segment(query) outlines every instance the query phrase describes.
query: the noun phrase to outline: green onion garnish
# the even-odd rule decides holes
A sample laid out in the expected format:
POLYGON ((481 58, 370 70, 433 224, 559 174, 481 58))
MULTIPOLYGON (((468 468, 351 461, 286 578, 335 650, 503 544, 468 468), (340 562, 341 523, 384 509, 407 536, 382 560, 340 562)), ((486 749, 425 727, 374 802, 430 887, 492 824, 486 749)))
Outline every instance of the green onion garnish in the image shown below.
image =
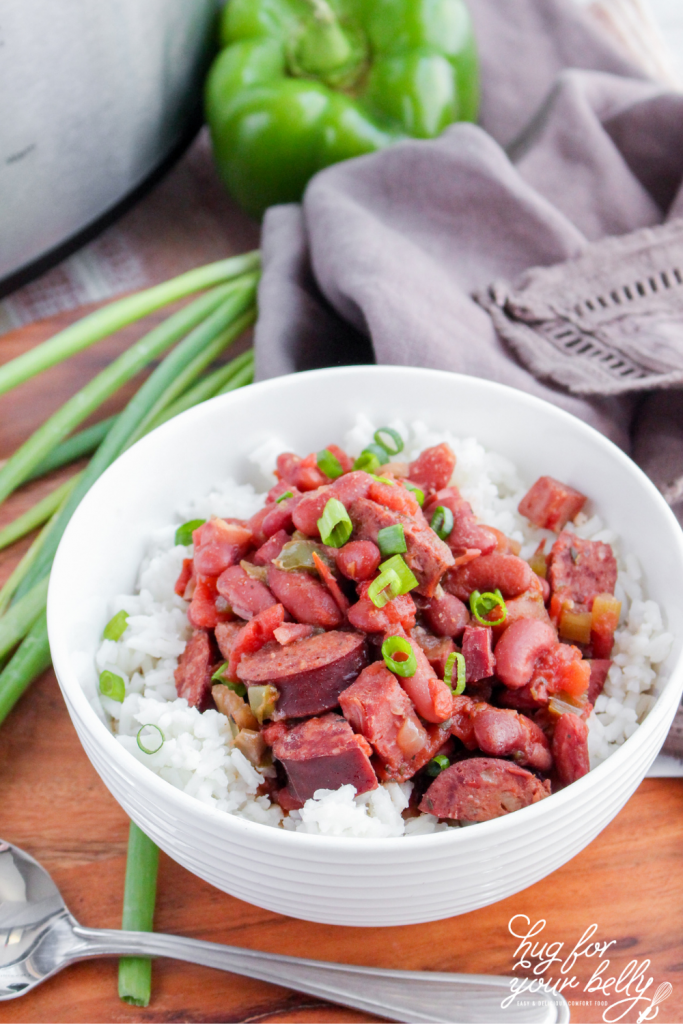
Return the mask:
POLYGON ((388 477, 380 476, 370 473, 370 474, 376 482, 391 486, 395 486, 397 482, 388 477))
POLYGON ((400 554, 398 554, 381 563, 379 567, 382 572, 393 570, 399 578, 400 586, 399 594, 406 594, 412 589, 418 586, 418 581, 400 554))
POLYGON ((100 693, 120 703, 124 702, 125 694, 125 684, 122 677, 105 669, 100 675, 99 680, 99 685, 100 693))
POLYGON ((455 696, 459 696, 464 692, 466 685, 466 664, 464 656, 460 653, 454 652, 448 656, 445 666, 444 677, 444 681, 453 692, 455 696), (456 686, 453 685, 453 669, 457 664, 456 677, 456 686))
POLYGON ((316 459, 318 468, 330 479, 336 479, 343 474, 343 469, 339 460, 333 453, 326 449, 324 449, 317 453, 316 459))
POLYGON ((317 524, 323 544, 337 548, 342 547, 349 539, 353 530, 353 525, 343 504, 337 498, 330 498, 325 506, 322 517, 318 519, 317 524))
POLYGON ((383 642, 381 650, 387 668, 392 672, 402 677, 412 677, 417 670, 417 662, 415 654, 408 640, 399 636, 391 636, 383 642))
POLYGON ((395 570, 389 569, 378 576, 373 580, 368 589, 367 595, 375 606, 380 609, 400 594, 401 582, 395 570))
POLYGON ((400 524, 395 524, 378 531, 377 542, 382 556, 386 557, 395 554, 400 554, 407 551, 407 547, 404 534, 403 526, 400 524))
POLYGON ((438 776, 441 772, 450 766, 449 758, 445 755, 437 755, 427 764, 426 772, 429 776, 434 777, 438 776))
POLYGON ((221 664, 214 672, 211 677, 212 682, 225 685, 236 693, 241 697, 245 697, 247 692, 246 687, 243 683, 235 682, 226 679, 223 673, 228 669, 228 661, 221 664))
POLYGON ((469 601, 472 614, 477 621, 485 626, 497 626, 505 622, 507 615, 507 610, 505 602, 499 589, 496 589, 493 593, 489 592, 482 594, 478 591, 471 592, 469 601), (501 609, 502 614, 500 618, 496 620, 490 620, 484 617, 496 607, 501 609))
POLYGON ((127 627, 128 613, 121 609, 107 624, 103 632, 103 639, 108 640, 117 641, 121 638, 127 627))
POLYGON ((183 524, 176 530, 175 539, 175 545, 189 546, 192 542, 192 533, 207 521, 203 519, 196 519, 183 524))
MULTIPOLYGON (((161 730, 157 725, 149 724, 141 727, 137 734, 137 743, 142 752, 150 755, 158 752, 165 742, 165 738, 161 730), (142 734, 146 729, 153 730, 158 734, 158 741, 156 746, 148 747, 143 743, 142 734)), ((153 743, 157 740, 152 733, 152 736, 148 736, 148 740, 153 743)))
POLYGON ((276 503, 280 503, 289 498, 293 497, 293 491, 286 491, 276 499, 276 503))
POLYGON ((454 523, 454 519, 452 511, 448 508, 443 506, 438 506, 433 513, 430 524, 432 528, 442 540, 446 540, 453 529, 454 523))
POLYGON ((423 490, 422 490, 414 484, 408 480, 404 480, 403 483, 406 488, 412 492, 420 507, 424 505, 425 496, 423 490))
POLYGON ((380 461, 376 455, 366 450, 358 456, 354 463, 354 470, 361 470, 373 474, 381 465, 380 461))
POLYGON ((388 455, 392 457, 397 455, 404 449, 404 443, 399 433, 394 429, 387 427, 380 427, 374 434, 374 440, 376 444, 385 450, 388 455), (388 435, 393 443, 393 447, 384 440, 381 435, 388 435))

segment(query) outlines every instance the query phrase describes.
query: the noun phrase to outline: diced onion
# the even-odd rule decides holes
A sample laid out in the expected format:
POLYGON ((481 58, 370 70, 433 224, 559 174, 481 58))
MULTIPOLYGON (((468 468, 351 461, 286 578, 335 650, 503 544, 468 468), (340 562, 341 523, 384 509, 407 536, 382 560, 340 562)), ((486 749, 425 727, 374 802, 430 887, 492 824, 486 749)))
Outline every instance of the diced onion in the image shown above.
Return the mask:
POLYGON ((390 636, 383 642, 381 650, 387 668, 392 672, 402 677, 412 677, 417 670, 417 660, 414 652, 408 640, 399 636, 390 636), (403 657, 396 658, 397 654, 403 657))

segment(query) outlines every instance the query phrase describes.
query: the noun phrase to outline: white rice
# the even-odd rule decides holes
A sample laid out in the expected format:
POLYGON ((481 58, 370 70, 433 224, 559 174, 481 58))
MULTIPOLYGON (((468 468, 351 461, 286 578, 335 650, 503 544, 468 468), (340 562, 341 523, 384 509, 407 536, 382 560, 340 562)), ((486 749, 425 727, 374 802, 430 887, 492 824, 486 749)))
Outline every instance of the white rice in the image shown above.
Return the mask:
MULTIPOLYGON (((115 596, 110 605, 111 616, 124 609, 129 615, 126 631, 119 641, 103 641, 95 657, 98 674, 107 668, 124 679, 126 695, 122 704, 105 697, 100 698, 115 737, 134 757, 171 784, 216 809, 287 830, 324 835, 381 838, 428 834, 452 827, 425 813, 405 820, 401 814, 408 806, 412 784, 383 783, 374 791, 358 796, 349 784, 336 791, 318 790, 302 809, 286 815, 266 796, 256 796, 265 773, 255 769, 233 743, 228 719, 214 709, 201 713, 175 694, 174 670, 191 632, 186 615, 187 603, 173 592, 183 559, 192 556, 192 547, 174 546, 176 524, 210 516, 249 518, 263 505, 264 495, 228 479, 208 495, 191 500, 177 511, 177 523, 155 532, 140 571, 137 594, 115 596), (157 753, 143 753, 136 740, 140 727, 156 725, 165 739, 157 753)), ((664 628, 658 605, 643 594, 640 564, 632 554, 621 552, 617 536, 595 515, 581 514, 571 528, 582 538, 607 542, 613 546, 619 569, 616 595, 622 602, 622 614, 607 682, 589 719, 589 749, 592 768, 611 755, 635 730, 657 700, 657 666, 667 657, 674 639, 664 628)), ((405 458, 414 459, 424 448, 446 441, 458 457, 453 480, 483 523, 494 526, 522 545, 521 556, 528 559, 543 538, 553 542, 554 533, 532 528, 516 508, 533 481, 522 481, 514 465, 499 454, 485 450, 474 438, 461 439, 447 432, 434 433, 424 423, 395 421, 389 424, 405 438, 405 458)), ((263 474, 265 487, 271 485, 276 456, 287 446, 274 437, 252 454, 251 461, 263 474)), ((344 440, 345 450, 355 456, 370 442, 378 425, 361 415, 344 440)))

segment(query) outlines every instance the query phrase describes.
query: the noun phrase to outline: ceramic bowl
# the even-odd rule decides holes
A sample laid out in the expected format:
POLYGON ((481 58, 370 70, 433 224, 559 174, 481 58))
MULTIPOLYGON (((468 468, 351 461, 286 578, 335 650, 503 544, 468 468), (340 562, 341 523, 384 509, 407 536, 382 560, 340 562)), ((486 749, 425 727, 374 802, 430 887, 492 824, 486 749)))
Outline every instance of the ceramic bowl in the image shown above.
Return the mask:
POLYGON ((48 600, 49 634, 55 669, 71 716, 85 751, 108 788, 132 819, 173 859, 223 891, 272 911, 323 923, 359 926, 400 925, 435 920, 467 912, 512 895, 544 877, 575 856, 610 822, 642 780, 665 738, 683 690, 683 533, 657 490, 626 455, 585 423, 527 394, 484 380, 431 370, 369 366, 316 371, 278 378, 214 399, 170 421, 132 447, 95 484, 73 516, 55 559, 48 600), (244 481, 253 473, 246 456, 273 434, 291 450, 306 454, 342 437, 360 411, 383 423, 399 415, 468 436, 475 432, 483 444, 513 459, 529 484, 544 473, 570 482, 592 498, 597 511, 640 559, 648 594, 665 610, 667 627, 677 637, 671 654, 660 670, 659 699, 644 722, 613 756, 573 785, 541 802, 504 817, 467 828, 418 837, 376 840, 337 838, 294 833, 242 820, 200 803, 149 771, 119 745, 95 711, 95 669, 84 670, 82 651, 95 652, 107 617, 109 598, 132 589, 150 530, 173 521, 173 511, 191 495, 207 493, 225 474, 244 481))

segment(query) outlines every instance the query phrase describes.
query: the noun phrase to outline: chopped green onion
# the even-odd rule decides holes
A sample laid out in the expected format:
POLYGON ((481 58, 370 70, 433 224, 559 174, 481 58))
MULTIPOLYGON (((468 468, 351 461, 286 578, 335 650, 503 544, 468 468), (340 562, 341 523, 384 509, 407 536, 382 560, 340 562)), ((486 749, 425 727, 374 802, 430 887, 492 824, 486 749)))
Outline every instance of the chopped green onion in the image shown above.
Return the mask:
MULTIPOLYGON (((141 727, 137 734, 137 743, 139 748, 145 753, 149 755, 157 753, 161 748, 165 742, 165 738, 160 728, 154 724, 148 724, 141 727), (143 743, 142 734, 146 729, 153 730, 158 734, 159 739, 156 746, 148 747, 143 743)), ((147 738, 153 743, 156 742, 156 738, 152 736, 147 738)))
POLYGON ((280 503, 288 499, 293 497, 293 491, 287 491, 282 494, 276 499, 276 503, 280 503))
POLYGON ((120 610, 107 624, 103 632, 103 639, 108 640, 117 641, 121 638, 127 627, 128 613, 124 610, 120 610))
POLYGON ((499 589, 496 589, 493 593, 489 592, 482 594, 478 591, 471 592, 469 601, 472 614, 477 621, 485 626, 497 626, 502 624, 507 619, 507 610, 505 602, 499 589), (500 618, 496 620, 490 620, 484 617, 490 613, 495 608, 500 608, 502 614, 500 618))
POLYGON ((381 650, 385 664, 390 671, 402 677, 412 677, 417 670, 417 660, 411 645, 407 639, 399 636, 391 636, 383 642, 381 650))
POLYGON ((175 535, 175 545, 189 546, 193 541, 192 533, 207 521, 203 519, 197 519, 186 522, 177 528, 175 535))
POLYGON ((333 453, 326 449, 324 449, 317 453, 316 459, 318 468, 330 479, 335 479, 342 475, 344 471, 338 458, 333 453))
POLYGON ((323 544, 337 548, 342 547, 349 539, 354 528, 345 507, 337 498, 330 498, 325 506, 322 517, 318 519, 317 524, 323 544))
POLYGON ((379 530, 377 540, 381 555, 385 557, 395 554, 400 554, 407 551, 407 547, 403 527, 401 524, 396 524, 379 530))
POLYGON ((397 573, 392 568, 382 572, 373 580, 368 589, 367 595, 375 606, 381 609, 391 600, 398 596, 401 592, 401 582, 397 573))
POLYGON ((434 777, 438 776, 441 772, 450 766, 450 759, 445 755, 437 755, 427 764, 426 772, 429 776, 434 777))
POLYGON ((418 581, 400 554, 397 554, 380 564, 380 569, 383 573, 388 570, 392 570, 397 574, 400 584, 399 594, 406 594, 412 589, 418 586, 418 581))
POLYGON ((430 524, 432 528, 441 539, 445 541, 453 530, 454 522, 454 518, 451 509, 443 506, 438 506, 433 513, 430 524))
POLYGON ((466 665, 464 656, 460 653, 454 652, 448 656, 445 666, 444 677, 444 681, 451 689, 456 697, 464 692, 466 685, 466 665), (453 685, 453 670, 455 665, 457 665, 456 676, 456 686, 453 685))
POLYGON ((379 468, 381 464, 379 458, 373 453, 365 449, 354 462, 354 470, 359 471, 365 471, 372 474, 379 468))
POLYGON ((424 505, 425 496, 423 490, 422 490, 414 484, 408 480, 404 480, 403 483, 406 488, 412 492, 420 507, 424 505))
POLYGON ((101 694, 117 702, 122 703, 125 697, 125 684, 122 677, 107 670, 100 673, 99 682, 99 689, 101 694))
POLYGON ((215 670, 211 677, 212 681, 226 686, 240 696, 244 698, 247 692, 246 686, 242 683, 236 682, 226 679, 224 674, 228 668, 228 662, 225 661, 215 670))
POLYGON ((371 475, 376 482, 391 486, 395 486, 396 482, 388 477, 382 476, 378 476, 372 473, 368 475, 371 475))
POLYGON ((390 459, 386 449, 383 445, 373 444, 369 444, 360 455, 367 453, 376 457, 380 465, 384 465, 390 461, 390 459))
POLYGON ((403 450, 404 446, 403 440, 397 431, 388 427, 380 427, 374 434, 374 440, 378 446, 382 448, 392 457, 397 455, 403 450), (381 435, 388 435, 393 442, 394 448, 383 439, 381 435))

